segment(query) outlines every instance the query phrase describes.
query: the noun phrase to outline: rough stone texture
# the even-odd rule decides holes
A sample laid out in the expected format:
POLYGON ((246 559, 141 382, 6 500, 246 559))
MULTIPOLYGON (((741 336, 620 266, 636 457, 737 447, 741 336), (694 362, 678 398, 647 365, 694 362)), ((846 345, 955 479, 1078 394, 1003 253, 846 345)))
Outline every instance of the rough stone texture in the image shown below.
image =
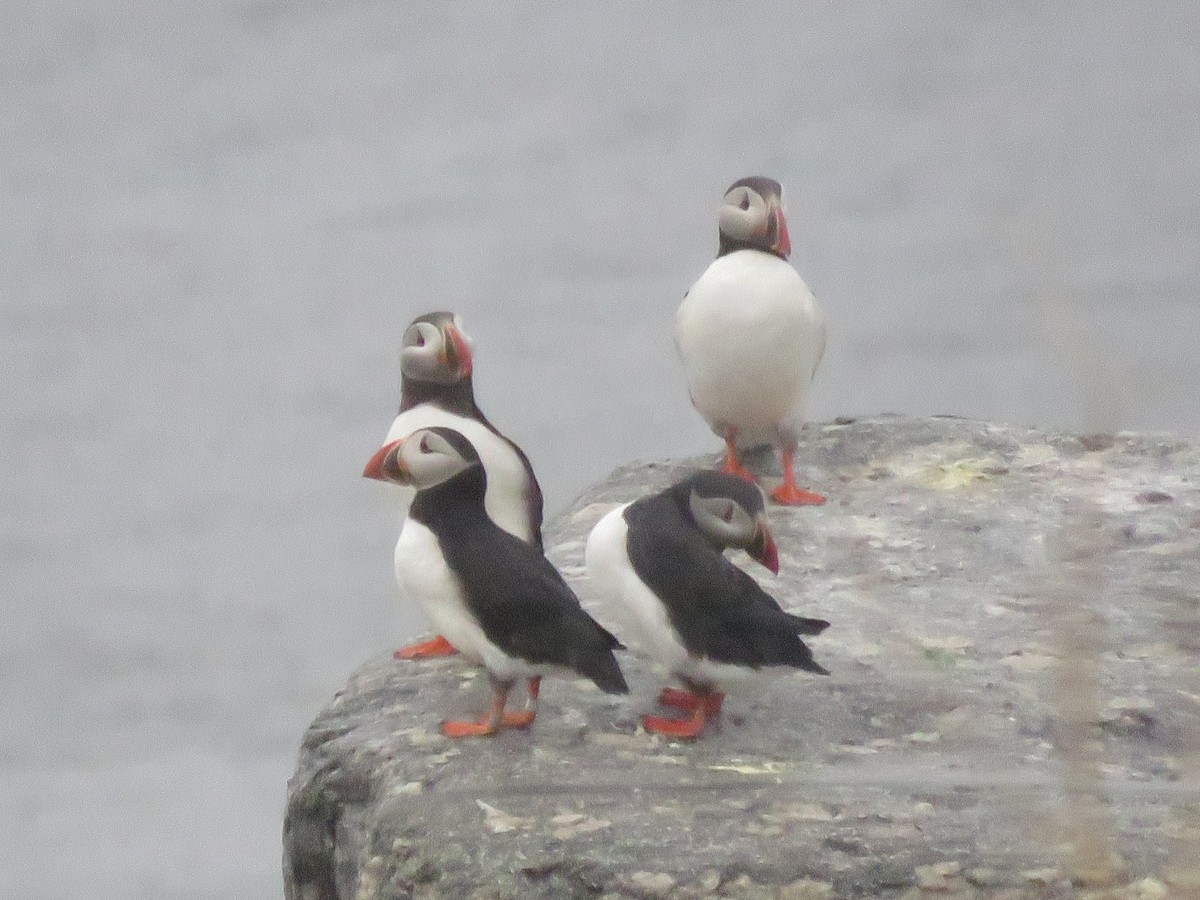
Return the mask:
MULTIPOLYGON (((729 697, 723 726, 694 744, 666 742, 637 727, 663 681, 631 653, 622 658, 634 693, 612 699, 579 682, 547 679, 536 726, 490 739, 451 741, 437 733, 441 718, 479 714, 487 698, 484 680, 460 659, 406 664, 383 658, 366 663, 309 728, 289 790, 284 837, 286 895, 297 900, 379 900, 408 897, 1171 897, 1165 881, 1196 847, 1194 752, 1199 743, 1200 450, 1196 443, 1166 436, 1053 434, 947 418, 883 418, 811 426, 800 451, 802 482, 830 495, 824 508, 770 508, 783 568, 762 582, 786 607, 834 623, 812 646, 832 677, 797 674, 760 679, 749 693, 729 697), (1055 723, 1076 702, 1093 705, 1112 842, 1121 857, 1113 888, 1074 887, 1060 839, 1066 765, 1056 751, 1055 723), (1097 632, 1098 697, 1066 695, 1055 685, 1065 634, 1081 609, 1097 632)), ((625 466, 577 502, 547 533, 551 557, 591 605, 581 554, 587 531, 610 506, 661 488, 706 459, 625 466)))

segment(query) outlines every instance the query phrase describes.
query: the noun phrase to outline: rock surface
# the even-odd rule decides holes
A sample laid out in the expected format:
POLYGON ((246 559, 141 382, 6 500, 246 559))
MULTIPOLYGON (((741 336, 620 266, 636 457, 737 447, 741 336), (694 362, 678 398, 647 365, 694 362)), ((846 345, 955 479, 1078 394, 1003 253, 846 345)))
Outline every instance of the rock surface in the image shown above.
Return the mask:
MULTIPOLYGON (((831 677, 796 674, 760 679, 749 693, 730 695, 722 727, 690 745, 647 735, 637 726, 664 681, 631 653, 621 659, 634 693, 613 699, 580 682, 547 678, 536 725, 489 739, 450 741, 437 732, 441 718, 478 715, 486 702, 485 680, 460 659, 404 664, 385 657, 365 663, 308 729, 289 790, 284 836, 285 895, 294 900, 379 900, 408 897, 1183 897, 1198 848, 1196 748, 1200 746, 1200 446, 1171 436, 1055 434, 954 419, 881 418, 811 426, 799 451, 801 482, 830 496, 824 507, 769 510, 782 557, 780 577, 761 580, 786 608, 834 623, 812 646, 831 677), (1062 722, 1085 722, 1098 768, 1096 845, 1117 856, 1101 873, 1073 867, 1062 837, 1078 760, 1063 751, 1062 722), (1092 672, 1092 681, 1067 681, 1065 671, 1092 672), (1093 652, 1077 666, 1081 635, 1093 652)), ((610 506, 661 488, 708 457, 683 463, 644 463, 622 468, 580 500, 548 530, 549 554, 593 610, 581 554, 587 531, 610 506)))

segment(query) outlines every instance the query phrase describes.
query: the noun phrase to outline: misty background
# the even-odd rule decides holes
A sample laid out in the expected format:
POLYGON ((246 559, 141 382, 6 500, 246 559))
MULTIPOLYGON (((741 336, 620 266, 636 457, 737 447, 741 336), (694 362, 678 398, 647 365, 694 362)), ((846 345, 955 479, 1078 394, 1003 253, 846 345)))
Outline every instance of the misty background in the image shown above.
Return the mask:
POLYGON ((1200 431, 1200 8, 1191 0, 1065 0, 992 4, 922 0, 716 4, 254 2, 0 2, 0 510, 0 557, 7 591, 0 618, 0 898, 277 899, 283 795, 303 728, 363 658, 388 651, 423 626, 395 601, 390 553, 398 526, 386 488, 359 476, 396 412, 400 333, 418 313, 457 309, 475 341, 477 395, 488 416, 528 451, 545 490, 550 517, 621 462, 719 449, 688 401, 672 347, 673 309, 715 253, 717 200, 736 177, 765 173, 783 182, 796 263, 830 318, 831 342, 812 398, 812 418, 884 412, 947 413, 1049 427, 1200 431))

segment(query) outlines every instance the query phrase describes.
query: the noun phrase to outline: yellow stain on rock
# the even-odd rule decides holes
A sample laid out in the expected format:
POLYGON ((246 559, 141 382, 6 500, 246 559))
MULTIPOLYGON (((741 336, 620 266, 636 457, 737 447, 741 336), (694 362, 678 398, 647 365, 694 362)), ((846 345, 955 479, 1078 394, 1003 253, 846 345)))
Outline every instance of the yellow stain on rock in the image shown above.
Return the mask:
POLYGON ((998 474, 1002 474, 1003 469, 990 459, 969 458, 925 468, 917 473, 918 480, 928 486, 937 490, 955 490, 977 482, 988 480, 998 474))

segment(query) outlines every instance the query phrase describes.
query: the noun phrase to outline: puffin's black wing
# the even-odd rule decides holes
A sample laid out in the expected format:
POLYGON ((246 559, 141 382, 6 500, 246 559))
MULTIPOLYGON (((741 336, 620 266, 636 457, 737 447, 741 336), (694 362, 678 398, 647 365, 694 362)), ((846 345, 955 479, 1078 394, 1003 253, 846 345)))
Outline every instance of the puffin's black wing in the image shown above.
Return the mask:
POLYGON ((817 635, 830 625, 827 621, 796 616, 786 612, 752 578, 695 534, 639 529, 632 532, 627 548, 638 575, 664 604, 670 621, 691 654, 718 662, 736 664, 756 669, 766 666, 790 666, 821 674, 829 674, 815 660, 800 635, 817 635))
POLYGON ((705 601, 713 604, 713 612, 705 638, 710 649, 709 656, 716 661, 738 663, 756 668, 763 666, 786 665, 821 674, 829 673, 813 659, 811 651, 799 636, 819 634, 830 625, 825 620, 796 616, 785 611, 748 574, 721 557, 722 567, 728 578, 724 585, 732 589, 720 602, 712 603, 716 598, 706 596, 705 601))
POLYGON ((628 687, 612 652, 623 645, 585 612, 578 599, 554 566, 533 546, 486 522, 463 536, 465 540, 442 545, 447 561, 459 577, 468 607, 491 642, 507 654, 533 663, 568 667, 590 679, 608 693, 628 693, 628 687))

